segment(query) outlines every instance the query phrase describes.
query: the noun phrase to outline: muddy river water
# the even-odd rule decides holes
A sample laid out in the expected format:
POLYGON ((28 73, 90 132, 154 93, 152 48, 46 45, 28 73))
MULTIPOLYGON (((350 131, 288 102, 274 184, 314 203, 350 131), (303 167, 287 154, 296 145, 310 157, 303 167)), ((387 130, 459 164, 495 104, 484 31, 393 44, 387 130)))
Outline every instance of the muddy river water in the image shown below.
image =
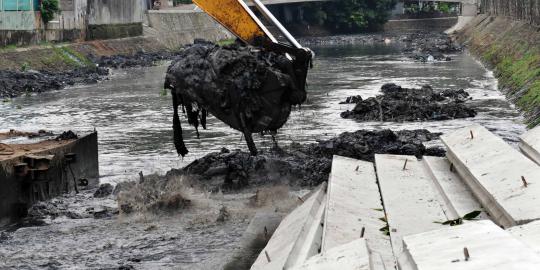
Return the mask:
MULTIPOLYGON (((309 77, 309 100, 300 110, 296 110, 287 124, 279 133, 278 142, 285 143, 292 141, 304 143, 359 129, 400 129, 423 128, 438 132, 445 132, 473 123, 480 123, 513 144, 525 130, 521 116, 497 89, 497 82, 492 73, 466 53, 451 55, 453 62, 418 63, 404 56, 396 45, 378 45, 313 47, 318 56, 309 77), (474 99, 470 104, 480 112, 476 118, 436 122, 410 123, 361 123, 340 118, 339 113, 353 106, 338 104, 348 96, 360 95, 364 98, 376 95, 383 84, 392 82, 407 87, 432 85, 434 89, 466 89, 474 99)), ((217 151, 223 147, 247 149, 241 135, 215 119, 209 119, 209 129, 201 132, 201 139, 197 140, 193 128, 185 128, 185 138, 190 154, 183 160, 177 156, 172 141, 172 108, 170 95, 163 96, 163 81, 166 65, 141 69, 115 70, 111 78, 96 85, 83 86, 19 98, 0 104, 0 131, 12 129, 33 131, 43 129, 59 132, 69 129, 81 132, 96 129, 99 133, 100 171, 102 182, 114 183, 137 178, 139 170, 145 174, 164 173, 172 168, 179 168, 211 151, 217 151)), ((214 262, 226 257, 249 222, 249 214, 239 215, 231 222, 221 225, 206 222, 200 210, 210 216, 220 210, 209 202, 212 198, 204 194, 197 194, 199 212, 193 210, 176 215, 104 219, 54 219, 49 226, 19 229, 15 232, 3 232, 0 236, 0 269, 117 269, 121 266, 131 265, 137 269, 213 269, 214 262)), ((82 194, 63 200, 74 208, 83 208, 89 205, 115 205, 111 199, 92 200, 90 194, 82 194)), ((255 137, 258 145, 262 148, 271 144, 270 138, 255 137)), ((220 201, 226 205, 230 198, 221 196, 220 201)), ((242 209, 231 200, 229 207, 242 209)))

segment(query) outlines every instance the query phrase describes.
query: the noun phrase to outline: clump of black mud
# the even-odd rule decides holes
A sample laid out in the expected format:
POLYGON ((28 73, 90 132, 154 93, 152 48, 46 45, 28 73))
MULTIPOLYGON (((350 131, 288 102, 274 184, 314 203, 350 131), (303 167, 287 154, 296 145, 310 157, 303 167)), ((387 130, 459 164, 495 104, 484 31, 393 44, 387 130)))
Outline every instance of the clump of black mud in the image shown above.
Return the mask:
POLYGON ((78 68, 71 71, 65 72, 35 71, 22 71, 0 70, 0 98, 13 98, 25 94, 38 93, 53 90, 60 90, 67 86, 78 84, 94 84, 110 73, 106 68, 90 67, 86 67, 84 68, 78 68))
POLYGON ((357 103, 353 110, 348 110, 340 114, 342 118, 359 120, 360 121, 389 121, 394 122, 417 121, 437 121, 461 118, 475 117, 478 114, 475 110, 466 106, 465 102, 470 99, 469 94, 463 90, 452 90, 436 91, 427 85, 419 89, 413 89, 403 88, 395 84, 387 84, 382 86, 381 90, 383 94, 375 97, 368 98, 357 103))
POLYGON ((451 58, 447 54, 459 52, 463 50, 463 47, 454 42, 448 35, 444 33, 422 32, 415 33, 412 33, 402 39, 405 44, 404 52, 408 54, 412 58, 418 61, 424 62, 433 61, 451 61, 451 58))
POLYGON ((195 161, 181 170, 173 170, 168 174, 179 175, 188 175, 210 190, 222 189, 226 191, 251 186, 259 186, 269 184, 274 185, 278 183, 288 184, 292 186, 315 186, 327 180, 331 170, 332 156, 337 155, 373 162, 375 154, 392 154, 413 155, 419 157, 426 155, 437 156, 443 156, 446 152, 439 147, 426 148, 423 143, 437 139, 440 134, 430 132, 426 130, 406 130, 394 132, 390 130, 373 131, 365 130, 360 130, 355 132, 347 132, 328 140, 324 140, 317 143, 302 145, 295 143, 283 148, 274 148, 263 152, 256 156, 252 156, 248 153, 239 150, 231 151, 223 148, 221 152, 211 153, 195 161))
POLYGON ((273 134, 286 123, 289 117, 293 105, 301 104, 306 98, 306 92, 297 88, 291 76, 292 65, 285 55, 267 51, 237 43, 222 47, 206 41, 198 40, 194 44, 184 49, 168 69, 166 77, 165 88, 171 89, 173 100, 174 115, 173 119, 174 137, 174 142, 179 155, 185 156, 188 152, 183 140, 182 129, 179 116, 179 109, 186 115, 189 124, 195 127, 198 136, 199 125, 206 129, 206 116, 210 113, 233 128, 243 133, 252 154, 257 152, 251 136, 252 133, 267 132, 273 134))
POLYGON ((104 67, 117 69, 137 67, 146 67, 153 66, 162 61, 174 60, 177 56, 179 52, 170 52, 166 51, 160 52, 146 52, 140 51, 132 55, 120 55, 104 56, 98 57, 92 56, 88 57, 96 64, 100 67, 104 67))

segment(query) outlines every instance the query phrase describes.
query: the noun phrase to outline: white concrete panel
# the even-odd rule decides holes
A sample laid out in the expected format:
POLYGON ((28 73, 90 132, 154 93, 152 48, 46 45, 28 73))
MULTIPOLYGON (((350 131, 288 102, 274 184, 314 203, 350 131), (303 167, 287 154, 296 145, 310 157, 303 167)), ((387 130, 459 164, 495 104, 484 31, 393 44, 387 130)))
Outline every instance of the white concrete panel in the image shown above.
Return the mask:
POLYGON ((418 160, 413 156, 376 155, 376 165, 378 178, 389 226, 393 251, 396 258, 401 254, 402 250, 403 237, 405 236, 442 228, 443 225, 436 223, 448 220, 440 204, 441 198, 439 194, 435 189, 432 178, 423 162, 418 160), (407 160, 407 164, 404 169, 405 160, 407 160))
POLYGON ((452 220, 463 217, 468 214, 474 211, 478 211, 482 210, 482 205, 476 199, 473 194, 467 186, 461 179, 455 170, 451 170, 451 164, 447 158, 426 156, 423 159, 427 167, 433 178, 435 185, 440 193, 449 211, 446 213, 448 218, 452 220))
POLYGON ((313 221, 325 197, 326 186, 324 183, 318 190, 301 205, 286 217, 284 219, 274 233, 268 244, 260 254, 255 262, 250 269, 282 270, 291 253, 296 242, 302 237, 306 235, 302 233, 306 227, 312 225, 308 223, 313 221))
POLYGON ((535 162, 540 165, 540 126, 529 131, 520 137, 520 148, 522 152, 535 162))
POLYGON ((320 198, 314 206, 318 205, 318 209, 312 208, 317 211, 309 215, 305 223, 301 233, 294 245, 285 265, 286 269, 299 265, 306 261, 309 258, 318 254, 321 248, 322 244, 323 224, 323 220, 326 208, 326 194, 322 192, 320 198))
POLYGON ((520 240, 526 244, 539 254, 540 254, 540 221, 536 221, 525 225, 517 226, 513 227, 507 230, 515 237, 520 240))
POLYGON ((297 270, 329 270, 333 269, 346 270, 368 270, 372 269, 370 266, 370 256, 365 239, 359 239, 344 245, 332 248, 321 254, 313 257, 300 266, 292 269, 297 270))
POLYGON ((540 270, 540 256, 526 245, 490 221, 482 221, 472 222, 462 225, 405 237, 404 242, 405 251, 413 263, 402 266, 401 270, 482 270, 486 269, 495 270, 540 270), (469 259, 465 259, 465 247, 468 251, 469 259))
POLYGON ((331 175, 328 186, 327 205, 327 211, 325 216, 322 252, 326 251, 338 246, 348 243, 361 237, 363 227, 364 229, 364 236, 371 250, 383 258, 378 260, 378 265, 383 261, 387 269, 393 269, 394 265, 394 261, 391 249, 389 237, 382 234, 379 230, 387 224, 379 219, 384 218, 384 213, 382 210, 381 198, 376 178, 374 167, 372 163, 339 156, 334 156, 331 175))
POLYGON ((496 223, 507 228, 513 226, 523 224, 540 219, 540 207, 534 207, 540 204, 540 167, 483 127, 479 125, 473 125, 442 136, 441 139, 448 149, 447 156, 457 171, 496 223))

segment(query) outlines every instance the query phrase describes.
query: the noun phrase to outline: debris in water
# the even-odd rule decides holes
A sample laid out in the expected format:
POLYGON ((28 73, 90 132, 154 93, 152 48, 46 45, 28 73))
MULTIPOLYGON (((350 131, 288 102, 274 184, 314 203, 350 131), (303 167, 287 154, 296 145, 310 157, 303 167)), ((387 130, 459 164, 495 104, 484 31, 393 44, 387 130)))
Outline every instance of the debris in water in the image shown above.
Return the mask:
POLYGON ((361 121, 392 121, 396 122, 413 121, 436 121, 462 118, 475 117, 478 113, 473 109, 468 107, 463 103, 470 99, 469 94, 463 90, 456 90, 434 91, 430 86, 426 85, 419 89, 413 89, 403 88, 395 84, 384 84, 382 88, 383 95, 372 97, 362 101, 358 102, 353 110, 341 113, 341 117, 349 119, 355 119, 361 121))
POLYGON ((112 194, 113 192, 114 187, 110 184, 108 183, 104 183, 106 184, 101 184, 98 189, 97 189, 93 195, 96 198, 103 198, 108 196, 112 194))
POLYGON ((180 53, 176 61, 169 67, 166 77, 165 88, 170 89, 172 93, 174 114, 173 118, 174 138, 175 146, 179 155, 185 156, 188 152, 183 140, 181 123, 179 117, 179 107, 186 116, 190 125, 194 126, 199 137, 199 126, 206 129, 206 118, 210 113, 233 128, 243 133, 252 155, 256 155, 257 151, 252 138, 253 133, 268 132, 275 132, 285 124, 290 114, 292 106, 302 104, 306 99, 306 92, 297 88, 293 79, 290 75, 292 68, 291 62, 287 59, 285 54, 279 54, 244 45, 238 43, 222 47, 209 42, 197 41, 180 53))
POLYGON ((70 131, 63 132, 63 133, 54 139, 57 141, 67 140, 78 139, 78 135, 73 132, 74 131, 68 130, 70 131))

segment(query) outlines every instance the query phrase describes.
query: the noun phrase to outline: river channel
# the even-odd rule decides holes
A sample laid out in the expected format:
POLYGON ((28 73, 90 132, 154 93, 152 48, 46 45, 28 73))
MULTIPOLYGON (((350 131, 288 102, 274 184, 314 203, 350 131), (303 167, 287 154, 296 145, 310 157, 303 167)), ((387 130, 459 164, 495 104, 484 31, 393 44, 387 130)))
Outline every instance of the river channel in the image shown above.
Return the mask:
MULTIPOLYGON (((312 48, 317 54, 314 69, 309 72, 308 103, 294 111, 286 126, 279 131, 278 142, 284 144, 291 142, 307 143, 333 136, 343 132, 361 129, 409 129, 424 128, 436 132, 445 132, 474 123, 480 123, 513 145, 525 130, 521 115, 497 89, 497 82, 492 73, 466 53, 451 55, 453 61, 424 63, 415 62, 402 54, 399 46, 390 44, 357 46, 351 45, 318 47, 312 48), (435 89, 466 89, 474 99, 469 103, 480 113, 475 118, 435 122, 394 123, 367 122, 363 123, 340 118, 339 113, 354 106, 338 104, 348 96, 359 95, 365 98, 377 95, 384 83, 394 83, 407 87, 419 87, 428 83, 435 89)), ((191 152, 183 159, 178 157, 172 143, 172 110, 170 94, 165 96, 162 91, 166 65, 147 68, 114 70, 111 78, 96 85, 86 85, 14 99, 0 104, 0 131, 12 129, 32 131, 43 129, 59 132, 71 129, 77 132, 84 132, 96 129, 99 133, 99 151, 101 182, 115 183, 138 178, 139 170, 145 174, 158 173, 162 174, 173 168, 179 168, 208 153, 226 147, 230 149, 247 149, 240 133, 213 118, 208 120, 208 130, 201 131, 201 138, 197 139, 194 130, 190 127, 184 129, 187 146, 191 152)), ((60 218, 43 227, 22 228, 14 232, 4 232, 0 238, 0 269, 115 269, 123 265, 133 265, 137 269, 212 269, 209 262, 225 258, 249 222, 249 213, 227 224, 219 225, 192 221, 201 213, 192 212, 181 215, 161 217, 114 218, 105 220, 60 218)), ((112 199, 93 200, 89 194, 82 194, 64 199, 76 208, 94 204, 115 205, 112 199)), ((271 139, 255 136, 258 146, 263 147, 271 146, 271 139)), ((209 213, 218 210, 208 202, 209 213)), ((205 194, 199 194, 201 201, 210 200, 205 194)), ((230 200, 226 195, 221 200, 230 200)))

